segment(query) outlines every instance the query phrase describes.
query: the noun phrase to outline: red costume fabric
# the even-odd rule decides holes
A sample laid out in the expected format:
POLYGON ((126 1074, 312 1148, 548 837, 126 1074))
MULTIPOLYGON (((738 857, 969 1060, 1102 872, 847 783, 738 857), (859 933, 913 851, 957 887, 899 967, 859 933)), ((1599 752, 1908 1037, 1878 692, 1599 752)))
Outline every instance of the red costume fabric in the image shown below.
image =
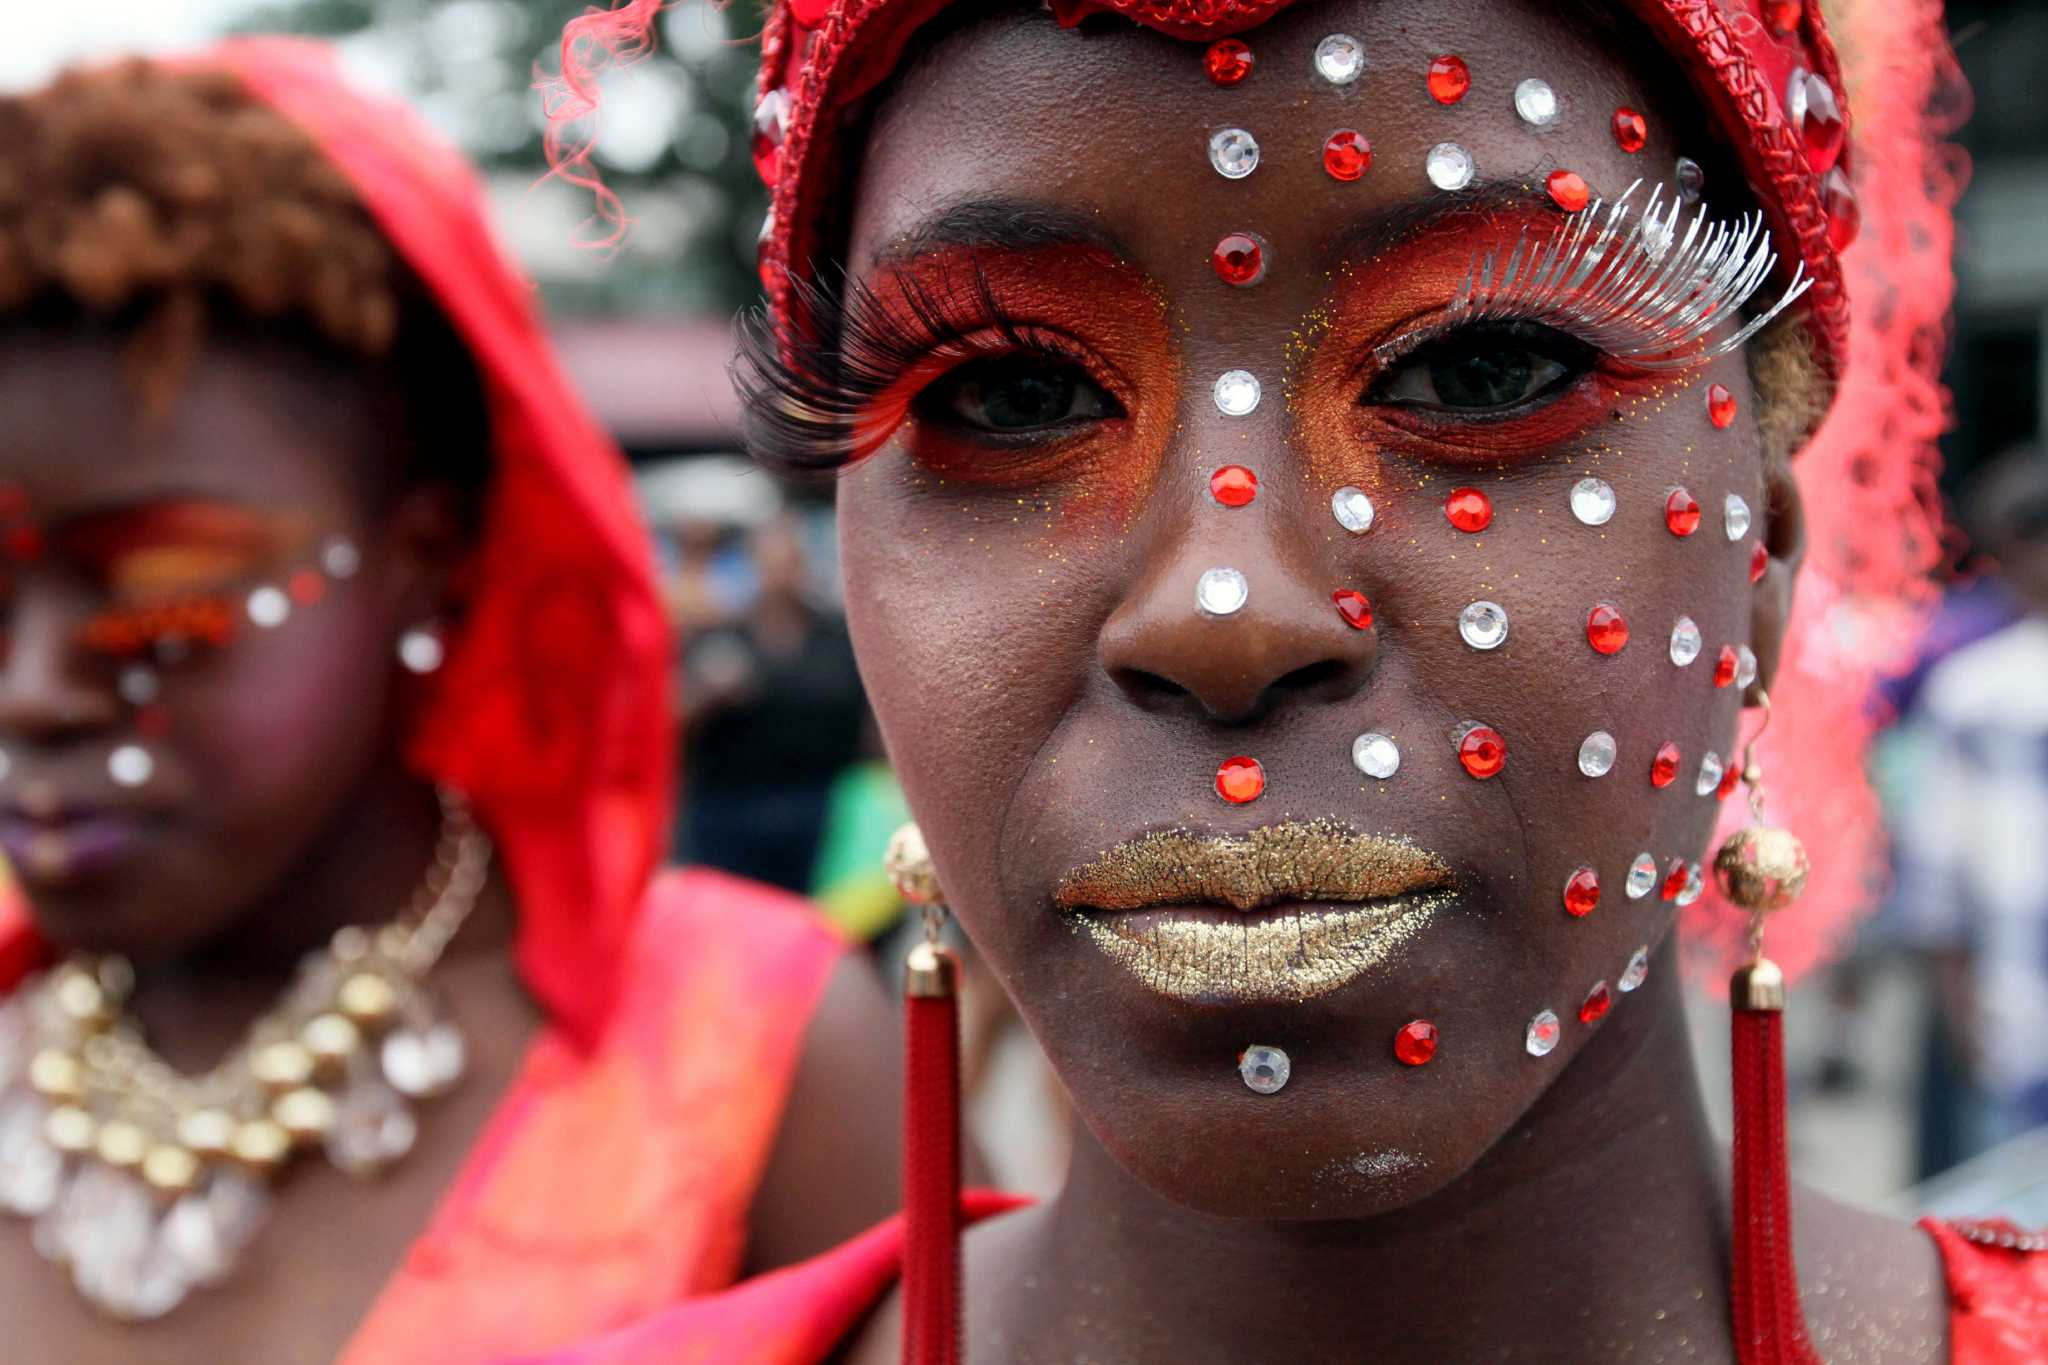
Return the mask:
MULTIPOLYGON (((895 1285, 903 1250, 903 1221, 898 1217, 809 1262, 673 1308, 655 1318, 572 1349, 520 1358, 519 1365, 651 1365, 684 1360, 696 1365, 824 1365, 895 1285)), ((1941 1253, 1950 1292, 1950 1361, 1955 1365, 2037 1365, 2048 1358, 2048 1254, 1988 1246, 1965 1238, 1958 1228, 1985 1226, 1923 1221, 1941 1253)), ((971 1223, 1018 1208, 1024 1201, 975 1191, 963 1199, 964 1220, 971 1223)))
MULTIPOLYGON (((349 89, 328 47, 300 40, 231 41, 190 60, 233 71, 254 95, 310 136, 353 183, 368 211, 465 341, 484 381, 493 437, 493 475, 462 623, 414 723, 410 757, 420 771, 466 792, 500 852, 520 912, 517 966, 551 1019, 431 1222, 343 1358, 352 1365, 480 1360, 577 1339, 731 1281, 740 1268, 748 1209, 775 1138, 808 1023, 844 945, 800 900, 704 870, 652 877, 667 835, 672 770, 667 639, 648 542, 639 524, 623 459, 574 394, 546 342, 528 284, 497 249, 472 172, 405 108, 349 89)), ((26 908, 0 881, 0 991, 9 990, 40 956, 26 908)))

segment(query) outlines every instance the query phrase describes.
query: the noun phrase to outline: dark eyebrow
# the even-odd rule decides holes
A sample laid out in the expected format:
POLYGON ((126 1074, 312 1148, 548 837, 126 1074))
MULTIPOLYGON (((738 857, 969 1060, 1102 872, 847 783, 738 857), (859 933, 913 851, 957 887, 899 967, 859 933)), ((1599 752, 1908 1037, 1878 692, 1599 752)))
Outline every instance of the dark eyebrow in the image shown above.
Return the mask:
POLYGON ((1521 180, 1484 181, 1465 191, 1433 193, 1428 196, 1392 204, 1357 218, 1327 248, 1328 265, 1372 258, 1406 238, 1460 217, 1482 217, 1507 210, 1549 210, 1561 225, 1566 219, 1547 193, 1521 180))
POLYGON ((1088 213, 1035 202, 1015 200, 975 200, 957 203, 895 235, 875 251, 872 264, 899 263, 950 248, 1025 250, 1055 245, 1099 247, 1120 260, 1129 261, 1132 254, 1122 240, 1088 213))

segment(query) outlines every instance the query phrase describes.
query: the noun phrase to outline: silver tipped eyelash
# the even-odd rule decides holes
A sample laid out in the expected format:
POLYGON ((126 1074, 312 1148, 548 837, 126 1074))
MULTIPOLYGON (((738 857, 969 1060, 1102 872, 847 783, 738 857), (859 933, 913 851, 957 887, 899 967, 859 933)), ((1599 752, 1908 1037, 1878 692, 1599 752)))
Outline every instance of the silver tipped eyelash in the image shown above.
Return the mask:
POLYGON ((1683 205, 1675 194, 1660 207, 1666 188, 1653 186, 1640 214, 1633 216, 1629 201, 1644 182, 1638 179, 1605 210, 1598 200, 1540 244, 1524 231, 1502 265, 1495 250, 1475 259, 1450 313, 1463 321, 1540 316, 1595 348, 1644 369, 1678 369, 1736 350, 1802 295, 1812 282, 1799 264, 1781 299, 1724 339, 1702 346, 1709 333, 1741 309, 1768 278, 1778 258, 1759 210, 1732 221, 1710 221, 1703 209, 1678 234, 1683 205))

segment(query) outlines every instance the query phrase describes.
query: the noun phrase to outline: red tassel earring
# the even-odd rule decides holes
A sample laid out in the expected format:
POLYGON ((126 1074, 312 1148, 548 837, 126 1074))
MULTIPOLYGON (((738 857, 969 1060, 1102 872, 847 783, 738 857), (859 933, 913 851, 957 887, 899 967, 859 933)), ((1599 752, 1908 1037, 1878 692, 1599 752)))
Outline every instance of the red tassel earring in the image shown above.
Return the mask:
POLYGON ((1786 988, 1781 970, 1761 953, 1764 916, 1792 905, 1804 888, 1809 868, 1806 852, 1794 834, 1765 823, 1763 774, 1754 747, 1772 717, 1768 695, 1758 689, 1765 720, 1744 750, 1742 779, 1748 787, 1752 824, 1727 838, 1715 859, 1715 877, 1726 898, 1749 913, 1750 961, 1731 978, 1733 1091, 1731 1307, 1737 1356, 1742 1365, 1822 1365, 1807 1335, 1794 1266, 1785 1129, 1785 1089, 1782 1019, 1786 988))
POLYGON ((903 1145, 906 1236, 903 1263, 902 1361, 907 1365, 957 1365, 961 1358, 959 1297, 960 1273, 959 961, 938 939, 946 908, 921 831, 912 823, 895 832, 884 858, 889 875, 906 901, 922 911, 924 938, 907 955, 905 980, 906 1062, 903 1145))

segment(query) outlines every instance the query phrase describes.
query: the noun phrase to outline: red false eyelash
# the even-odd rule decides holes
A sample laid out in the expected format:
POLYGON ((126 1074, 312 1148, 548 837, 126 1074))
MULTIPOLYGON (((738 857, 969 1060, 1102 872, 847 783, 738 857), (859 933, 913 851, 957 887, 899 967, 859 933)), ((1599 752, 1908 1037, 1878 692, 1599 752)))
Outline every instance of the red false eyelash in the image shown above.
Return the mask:
POLYGON ((844 276, 839 290, 793 280, 798 315, 811 319, 812 331, 797 336, 777 327, 765 307, 742 317, 731 375, 745 412, 745 434, 750 452, 766 466, 787 472, 814 473, 841 469, 884 446, 903 422, 917 393, 934 379, 966 360, 1021 351, 1071 356, 1071 349, 1006 312, 986 272, 971 259, 935 282, 903 271, 890 278, 888 298, 863 282, 844 276))
POLYGON ((117 659, 130 659, 173 641, 221 648, 232 641, 239 623, 234 609, 225 598, 200 596, 178 600, 112 607, 95 614, 79 630, 79 644, 86 650, 117 659))

